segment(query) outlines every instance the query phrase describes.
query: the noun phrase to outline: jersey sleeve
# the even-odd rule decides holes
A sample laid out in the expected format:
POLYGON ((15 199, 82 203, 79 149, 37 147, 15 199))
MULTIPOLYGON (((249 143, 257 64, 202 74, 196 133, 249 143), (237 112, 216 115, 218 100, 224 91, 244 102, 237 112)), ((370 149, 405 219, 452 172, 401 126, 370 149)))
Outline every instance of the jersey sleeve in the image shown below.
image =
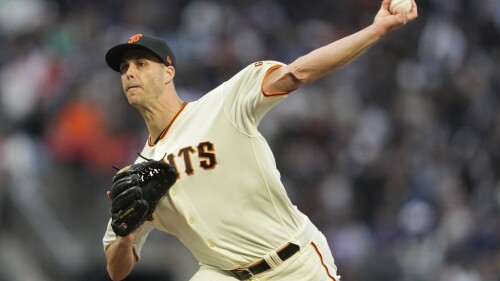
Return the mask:
POLYGON ((220 88, 223 100, 222 103, 223 109, 227 116, 235 126, 249 134, 255 133, 257 127, 263 117, 269 110, 287 97, 288 93, 284 92, 274 93, 265 93, 263 89, 263 84, 268 75, 272 70, 283 66, 283 64, 275 61, 262 61, 249 65, 223 84, 220 88))
MULTIPOLYGON (((137 260, 141 259, 140 258, 140 253, 145 242, 149 234, 154 228, 154 223, 147 221, 139 227, 136 231, 136 236, 135 240, 133 244, 133 249, 137 260)), ((117 238, 116 234, 113 231, 111 225, 111 220, 109 220, 105 234, 103 238, 103 247, 105 252, 114 240, 115 241, 117 238)))

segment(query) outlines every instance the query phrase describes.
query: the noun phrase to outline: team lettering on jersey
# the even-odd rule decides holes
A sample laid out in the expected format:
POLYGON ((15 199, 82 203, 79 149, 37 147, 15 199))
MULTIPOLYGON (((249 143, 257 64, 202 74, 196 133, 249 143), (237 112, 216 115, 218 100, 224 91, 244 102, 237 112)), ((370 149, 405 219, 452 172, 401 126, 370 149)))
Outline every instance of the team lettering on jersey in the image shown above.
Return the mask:
POLYGON ((193 175, 195 172, 195 167, 194 165, 198 164, 199 167, 205 170, 209 170, 214 169, 217 165, 217 160, 216 158, 214 144, 210 142, 206 141, 204 142, 200 142, 196 147, 190 146, 185 147, 180 149, 176 154, 172 153, 165 156, 164 161, 173 167, 176 171, 179 178, 181 173, 178 169, 177 161, 176 160, 185 162, 183 163, 185 168, 184 173, 189 176, 193 175), (197 154, 199 162, 193 164, 193 160, 197 154))

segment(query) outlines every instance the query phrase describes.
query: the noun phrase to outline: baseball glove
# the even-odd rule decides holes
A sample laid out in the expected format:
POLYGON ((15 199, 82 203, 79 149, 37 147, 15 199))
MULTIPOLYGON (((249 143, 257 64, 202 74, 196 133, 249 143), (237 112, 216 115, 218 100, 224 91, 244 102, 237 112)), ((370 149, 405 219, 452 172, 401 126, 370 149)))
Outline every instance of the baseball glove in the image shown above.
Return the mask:
POLYGON ((117 172, 113 177, 110 197, 112 201, 111 206, 111 226, 116 235, 121 236, 126 236, 143 224, 147 220, 151 220, 154 211, 160 199, 177 180, 177 173, 170 165, 162 161, 147 159, 147 161, 131 165, 124 168, 117 172))

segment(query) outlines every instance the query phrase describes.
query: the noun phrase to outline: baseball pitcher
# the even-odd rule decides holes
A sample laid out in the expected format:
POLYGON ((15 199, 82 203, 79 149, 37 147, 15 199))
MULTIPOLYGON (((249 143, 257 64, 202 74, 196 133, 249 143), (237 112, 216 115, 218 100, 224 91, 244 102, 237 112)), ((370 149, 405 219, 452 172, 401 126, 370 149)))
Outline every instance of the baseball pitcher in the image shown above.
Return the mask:
POLYGON ((334 259, 325 237, 308 218, 292 204, 281 181, 271 149, 257 128, 265 114, 299 87, 333 71, 344 65, 366 50, 388 32, 417 18, 417 7, 414 1, 409 13, 400 8, 393 13, 389 11, 390 0, 383 0, 373 24, 358 32, 304 55, 288 65, 274 61, 261 61, 253 63, 196 101, 186 103, 178 96, 174 83, 176 60, 173 52, 162 39, 141 34, 133 35, 128 42, 112 47, 106 54, 106 63, 120 75, 124 92, 128 101, 143 117, 150 135, 135 163, 119 171, 113 179, 108 196, 111 200, 111 217, 103 241, 108 273, 113 280, 120 280, 128 276, 139 259, 149 233, 155 229, 175 236, 187 247, 199 262, 200 268, 190 281, 276 280, 299 280, 304 281, 339 280, 334 259))

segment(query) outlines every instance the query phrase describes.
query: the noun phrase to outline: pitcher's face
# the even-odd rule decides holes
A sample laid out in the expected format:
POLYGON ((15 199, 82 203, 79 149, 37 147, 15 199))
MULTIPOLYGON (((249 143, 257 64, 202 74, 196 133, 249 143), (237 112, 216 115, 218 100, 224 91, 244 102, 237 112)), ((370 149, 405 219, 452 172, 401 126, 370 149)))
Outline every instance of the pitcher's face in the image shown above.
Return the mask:
POLYGON ((164 69, 166 66, 155 56, 147 52, 138 50, 134 50, 128 52, 124 55, 120 64, 120 69, 122 86, 129 103, 134 106, 147 106, 147 102, 156 102, 159 96, 165 88, 164 79, 164 69))

